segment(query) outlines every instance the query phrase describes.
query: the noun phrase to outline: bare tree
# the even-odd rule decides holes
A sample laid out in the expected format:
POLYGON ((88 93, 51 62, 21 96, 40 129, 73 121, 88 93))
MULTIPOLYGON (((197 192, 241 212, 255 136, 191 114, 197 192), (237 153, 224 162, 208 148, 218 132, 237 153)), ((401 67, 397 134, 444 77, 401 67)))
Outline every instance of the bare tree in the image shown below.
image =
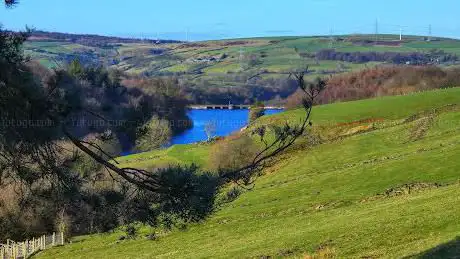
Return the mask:
POLYGON ((217 128, 216 122, 212 121, 206 122, 204 130, 207 136, 207 140, 210 141, 215 136, 217 128))
POLYGON ((300 120, 298 124, 290 125, 287 121, 284 126, 278 126, 272 125, 268 127, 266 126, 260 126, 253 130, 253 134, 259 136, 264 148, 256 154, 251 163, 243 166, 238 169, 227 171, 225 170, 220 172, 220 176, 224 179, 231 181, 240 185, 250 185, 254 183, 255 179, 259 176, 262 169, 267 166, 267 162, 272 158, 282 153, 294 144, 296 140, 306 132, 307 127, 312 125, 310 119, 313 106, 315 100, 318 96, 326 87, 326 81, 319 78, 314 82, 307 82, 304 78, 308 71, 308 66, 305 70, 292 73, 290 76, 295 78, 298 86, 304 94, 302 103, 305 114, 300 120), (274 140, 268 142, 266 137, 268 133, 274 134, 274 140))

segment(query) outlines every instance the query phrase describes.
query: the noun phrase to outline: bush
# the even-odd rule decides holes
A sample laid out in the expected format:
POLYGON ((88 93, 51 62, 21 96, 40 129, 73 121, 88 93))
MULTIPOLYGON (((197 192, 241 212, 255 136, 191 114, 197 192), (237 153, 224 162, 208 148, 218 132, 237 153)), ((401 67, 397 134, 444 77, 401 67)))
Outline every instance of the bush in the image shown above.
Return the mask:
POLYGON ((241 136, 232 136, 218 143, 212 147, 211 155, 210 160, 210 167, 215 170, 234 170, 244 166, 250 164, 256 155, 259 149, 252 139, 249 136, 243 135, 241 136))
POLYGON ((129 239, 135 239, 137 235, 137 230, 135 226, 130 224, 131 225, 126 226, 124 232, 125 230, 126 236, 129 239))
POLYGON ((233 186, 226 192, 224 198, 223 196, 222 202, 226 203, 231 202, 235 200, 241 195, 242 191, 238 186, 233 186))

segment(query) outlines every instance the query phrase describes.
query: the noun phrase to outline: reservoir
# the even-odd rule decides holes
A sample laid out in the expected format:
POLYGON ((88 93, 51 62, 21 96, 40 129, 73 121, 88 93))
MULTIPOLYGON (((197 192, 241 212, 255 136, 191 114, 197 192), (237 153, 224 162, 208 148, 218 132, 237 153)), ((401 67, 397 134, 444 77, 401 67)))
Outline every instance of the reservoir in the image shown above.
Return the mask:
MULTIPOLYGON (((209 123, 215 124, 215 136, 221 136, 219 137, 227 136, 234 132, 239 130, 248 125, 249 111, 248 109, 225 110, 217 109, 210 109, 206 110, 189 110, 188 115, 193 122, 193 127, 185 131, 182 134, 172 137, 170 145, 181 144, 186 144, 204 141, 208 139, 205 130, 205 126, 209 123)), ((270 115, 282 112, 284 110, 268 109, 265 111, 265 115, 270 115)))

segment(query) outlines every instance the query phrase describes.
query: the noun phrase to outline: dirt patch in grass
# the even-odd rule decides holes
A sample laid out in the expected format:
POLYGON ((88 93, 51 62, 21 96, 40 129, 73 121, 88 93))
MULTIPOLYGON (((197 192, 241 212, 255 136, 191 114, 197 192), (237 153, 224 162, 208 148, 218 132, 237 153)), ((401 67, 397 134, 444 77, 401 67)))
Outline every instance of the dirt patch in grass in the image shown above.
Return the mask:
POLYGON ((406 195, 409 195, 413 193, 417 193, 446 186, 446 184, 432 183, 410 183, 406 184, 395 187, 390 188, 386 190, 382 193, 376 195, 362 200, 361 202, 365 202, 389 198, 406 195))
POLYGON ((433 115, 423 118, 416 122, 413 128, 411 129, 409 139, 410 142, 418 141, 424 137, 433 124, 435 120, 435 116, 433 113, 433 115))
POLYGON ((302 257, 302 258, 307 259, 327 259, 338 258, 334 249, 331 245, 332 241, 329 241, 319 246, 313 254, 304 254, 302 257))
POLYGON ((333 209, 350 205, 353 202, 349 201, 346 201, 340 200, 338 201, 333 201, 326 203, 322 204, 318 204, 314 206, 314 208, 316 211, 320 211, 328 209, 333 209))
POLYGON ((459 105, 455 104, 449 104, 444 106, 421 112, 414 114, 405 119, 403 123, 407 123, 415 121, 422 118, 432 116, 436 116, 442 113, 449 112, 457 111, 459 109, 459 105))

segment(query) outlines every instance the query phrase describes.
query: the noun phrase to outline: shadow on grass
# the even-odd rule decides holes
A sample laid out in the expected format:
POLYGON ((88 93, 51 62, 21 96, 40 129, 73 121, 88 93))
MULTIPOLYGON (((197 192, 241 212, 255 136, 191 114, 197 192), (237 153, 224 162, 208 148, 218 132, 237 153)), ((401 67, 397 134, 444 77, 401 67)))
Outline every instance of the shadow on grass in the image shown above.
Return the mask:
POLYGON ((418 254, 412 255, 405 258, 419 258, 423 259, 436 258, 441 258, 445 259, 454 258, 460 258, 460 237, 455 237, 457 238, 449 242, 442 244, 423 252, 418 254))

